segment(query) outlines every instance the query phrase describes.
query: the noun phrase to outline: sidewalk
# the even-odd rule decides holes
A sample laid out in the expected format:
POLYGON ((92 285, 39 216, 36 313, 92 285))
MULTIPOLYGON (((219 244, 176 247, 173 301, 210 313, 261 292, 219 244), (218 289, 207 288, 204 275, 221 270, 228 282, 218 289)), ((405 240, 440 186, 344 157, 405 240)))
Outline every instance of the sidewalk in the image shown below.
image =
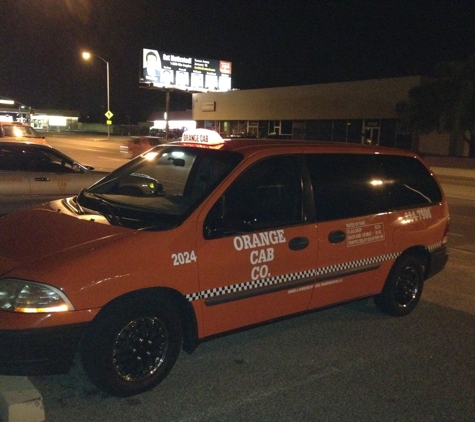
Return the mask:
POLYGON ((471 180, 475 181, 475 169, 468 169, 458 168, 444 167, 430 166, 431 169, 436 176, 447 177, 451 177, 464 179, 471 180))
POLYGON ((425 162, 430 166, 449 168, 468 169, 475 170, 475 158, 463 157, 434 156, 426 156, 422 155, 425 162))
POLYGON ((436 176, 449 177, 453 177, 471 180, 475 180, 475 158, 461 157, 428 156, 424 156, 423 159, 429 166, 436 176))

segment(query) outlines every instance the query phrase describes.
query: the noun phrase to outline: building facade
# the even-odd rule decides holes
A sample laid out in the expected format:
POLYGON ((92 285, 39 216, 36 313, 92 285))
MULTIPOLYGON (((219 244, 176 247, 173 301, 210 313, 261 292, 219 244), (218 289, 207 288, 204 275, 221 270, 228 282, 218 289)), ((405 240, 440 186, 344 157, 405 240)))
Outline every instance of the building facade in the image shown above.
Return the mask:
MULTIPOLYGON (((237 136, 244 134, 260 137, 265 136, 377 145, 419 150, 420 146, 431 149, 430 137, 425 137, 422 142, 412 134, 403 132, 400 126, 396 106, 398 102, 407 98, 408 91, 422 82, 423 76, 403 77, 310 85, 222 92, 199 93, 193 94, 192 105, 193 118, 199 127, 214 129, 224 136, 237 136)), ((440 137, 436 140, 441 143, 440 137)))
POLYGON ((48 109, 43 110, 33 109, 30 107, 11 99, 6 99, 0 96, 0 121, 16 121, 29 124, 36 129, 42 131, 52 131, 77 130, 78 126, 79 112, 71 110, 56 110, 48 109))

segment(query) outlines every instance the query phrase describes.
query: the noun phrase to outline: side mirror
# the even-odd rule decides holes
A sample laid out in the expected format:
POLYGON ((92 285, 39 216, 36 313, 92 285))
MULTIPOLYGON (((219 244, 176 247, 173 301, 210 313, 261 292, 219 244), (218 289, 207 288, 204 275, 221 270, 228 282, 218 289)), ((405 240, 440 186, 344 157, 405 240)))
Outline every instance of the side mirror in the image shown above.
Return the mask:
POLYGON ((94 167, 90 166, 86 166, 81 164, 77 162, 74 162, 72 166, 73 171, 76 173, 81 173, 94 170, 94 167))

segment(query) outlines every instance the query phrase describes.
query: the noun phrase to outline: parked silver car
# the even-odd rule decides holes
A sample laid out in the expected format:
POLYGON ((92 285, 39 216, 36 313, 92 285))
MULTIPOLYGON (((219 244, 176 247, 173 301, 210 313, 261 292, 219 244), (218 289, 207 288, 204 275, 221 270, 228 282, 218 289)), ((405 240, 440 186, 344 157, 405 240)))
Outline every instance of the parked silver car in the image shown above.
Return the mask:
POLYGON ((50 146, 22 142, 0 141, 0 216, 5 214, 40 203, 77 194, 82 189, 88 187, 109 173, 93 171, 92 167, 83 165, 50 146))

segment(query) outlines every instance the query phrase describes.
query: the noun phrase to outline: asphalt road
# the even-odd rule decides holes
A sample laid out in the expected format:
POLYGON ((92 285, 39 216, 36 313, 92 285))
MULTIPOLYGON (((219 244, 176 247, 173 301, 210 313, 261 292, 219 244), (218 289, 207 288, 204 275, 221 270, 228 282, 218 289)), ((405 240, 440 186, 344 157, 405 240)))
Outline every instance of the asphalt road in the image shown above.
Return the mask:
MULTIPOLYGON (((127 399, 119 399, 105 395, 88 382, 77 361, 70 374, 30 378, 43 397, 47 422, 138 421, 207 421, 415 421, 454 422, 475 420, 475 210, 474 181, 444 175, 441 179, 449 197, 452 218, 449 242, 451 256, 446 269, 427 282, 420 305, 411 315, 401 318, 390 317, 378 312, 370 298, 310 313, 220 337, 201 344, 192 355, 181 354, 175 367, 165 381, 152 391, 127 399)), ((106 153, 109 166, 122 158, 107 155, 121 144, 116 140, 103 143, 89 139, 86 147, 98 157, 106 153)))
POLYGON ((129 161, 128 159, 122 157, 120 153, 120 145, 124 145, 126 140, 131 137, 112 137, 108 140, 106 135, 73 134, 53 133, 47 133, 46 138, 47 142, 51 145, 80 163, 92 166, 97 170, 110 171, 129 161))

